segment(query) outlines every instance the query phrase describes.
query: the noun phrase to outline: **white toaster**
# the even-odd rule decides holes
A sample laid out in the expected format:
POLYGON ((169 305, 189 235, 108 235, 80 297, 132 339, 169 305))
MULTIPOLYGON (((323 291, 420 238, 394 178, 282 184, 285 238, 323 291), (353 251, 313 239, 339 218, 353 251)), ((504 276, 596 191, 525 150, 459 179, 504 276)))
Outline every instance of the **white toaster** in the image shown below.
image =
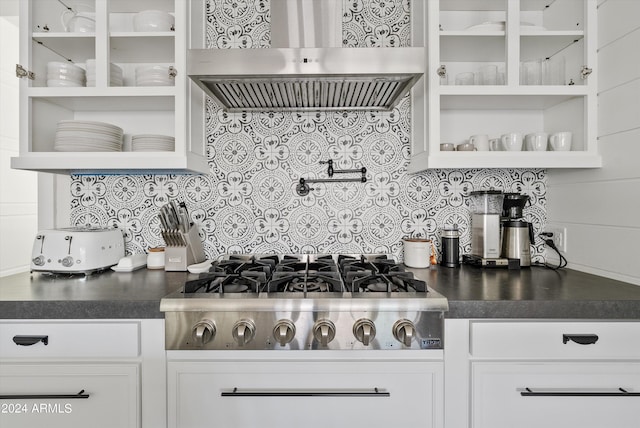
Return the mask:
POLYGON ((125 247, 123 233, 118 229, 107 229, 87 227, 73 227, 66 228, 39 231, 33 243, 31 265, 31 270, 56 273, 83 273, 87 274, 106 269, 118 263, 125 253, 125 247))

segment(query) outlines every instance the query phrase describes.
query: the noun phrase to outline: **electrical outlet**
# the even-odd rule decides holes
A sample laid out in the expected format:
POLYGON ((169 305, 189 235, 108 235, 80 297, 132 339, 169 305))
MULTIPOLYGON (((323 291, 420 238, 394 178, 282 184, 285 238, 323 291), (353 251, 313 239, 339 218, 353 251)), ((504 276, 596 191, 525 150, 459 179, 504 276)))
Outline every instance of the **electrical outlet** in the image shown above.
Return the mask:
POLYGON ((567 231, 566 227, 555 226, 551 226, 547 225, 545 231, 553 233, 553 237, 551 238, 558 249, 561 253, 566 253, 567 249, 567 231))

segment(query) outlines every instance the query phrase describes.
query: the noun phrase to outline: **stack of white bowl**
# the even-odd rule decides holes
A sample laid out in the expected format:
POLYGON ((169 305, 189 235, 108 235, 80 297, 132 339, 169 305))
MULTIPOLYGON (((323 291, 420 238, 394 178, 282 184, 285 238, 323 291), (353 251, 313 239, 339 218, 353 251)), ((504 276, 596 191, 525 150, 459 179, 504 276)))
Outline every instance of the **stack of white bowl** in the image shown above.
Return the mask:
POLYGON ((156 10, 146 10, 138 13, 133 17, 134 30, 138 32, 167 32, 173 30, 175 22, 175 17, 166 11, 156 10))
POLYGON ((80 67, 68 62, 55 62, 47 62, 47 87, 80 87, 85 86, 85 70, 80 67))
POLYGON ((139 134, 132 136, 132 151, 174 151, 175 145, 175 138, 170 136, 150 134, 139 134))
MULTIPOLYGON (((113 63, 110 63, 110 81, 109 86, 123 86, 124 79, 123 78, 123 71, 120 67, 113 63)), ((94 87, 96 86, 96 77, 95 73, 96 67, 96 63, 95 59, 89 59, 86 61, 87 75, 87 86, 94 87)))
POLYGON ((123 133, 122 128, 108 123, 92 121, 74 120, 63 120, 58 122, 54 145, 54 150, 64 152, 83 152, 122 151, 123 133))
POLYGON ((135 78, 136 86, 174 86, 175 82, 175 78, 170 73, 170 67, 163 65, 146 65, 136 67, 135 78))

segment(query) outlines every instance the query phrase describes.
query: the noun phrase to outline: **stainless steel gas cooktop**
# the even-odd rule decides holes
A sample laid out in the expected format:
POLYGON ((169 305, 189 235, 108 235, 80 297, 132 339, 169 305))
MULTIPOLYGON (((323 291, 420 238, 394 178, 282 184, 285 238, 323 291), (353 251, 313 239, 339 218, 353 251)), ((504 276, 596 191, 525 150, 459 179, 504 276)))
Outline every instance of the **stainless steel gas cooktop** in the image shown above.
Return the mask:
POLYGON ((441 349, 443 345, 443 317, 448 308, 447 298, 429 288, 424 281, 418 280, 400 264, 386 255, 237 255, 227 256, 213 264, 209 271, 187 281, 182 289, 161 299, 161 311, 165 312, 166 349, 254 350, 355 349, 441 349))

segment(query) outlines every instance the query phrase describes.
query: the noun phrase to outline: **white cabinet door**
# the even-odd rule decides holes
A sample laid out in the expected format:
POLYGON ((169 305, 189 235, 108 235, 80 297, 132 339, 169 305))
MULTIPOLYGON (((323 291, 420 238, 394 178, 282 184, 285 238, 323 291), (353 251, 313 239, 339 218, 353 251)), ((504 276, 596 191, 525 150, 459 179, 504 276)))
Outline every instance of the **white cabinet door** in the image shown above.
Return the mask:
POLYGON ((207 426, 242 428, 269 427, 293 427, 320 428, 346 426, 357 428, 419 427, 424 428, 442 426, 442 363, 404 362, 397 364, 385 362, 249 362, 241 363, 219 362, 168 362, 169 408, 168 427, 193 428, 207 426))
POLYGON ((472 403, 471 408, 473 428, 566 428, 570 427, 589 428, 637 428, 640 423, 640 395, 633 395, 640 393, 640 363, 619 362, 559 363, 537 363, 473 362, 472 367, 472 403))
POLYGON ((132 428, 140 426, 139 405, 140 396, 138 387, 139 369, 137 364, 98 365, 86 364, 1 364, 0 369, 0 426, 10 428, 82 428, 86 427, 99 428, 132 428))

